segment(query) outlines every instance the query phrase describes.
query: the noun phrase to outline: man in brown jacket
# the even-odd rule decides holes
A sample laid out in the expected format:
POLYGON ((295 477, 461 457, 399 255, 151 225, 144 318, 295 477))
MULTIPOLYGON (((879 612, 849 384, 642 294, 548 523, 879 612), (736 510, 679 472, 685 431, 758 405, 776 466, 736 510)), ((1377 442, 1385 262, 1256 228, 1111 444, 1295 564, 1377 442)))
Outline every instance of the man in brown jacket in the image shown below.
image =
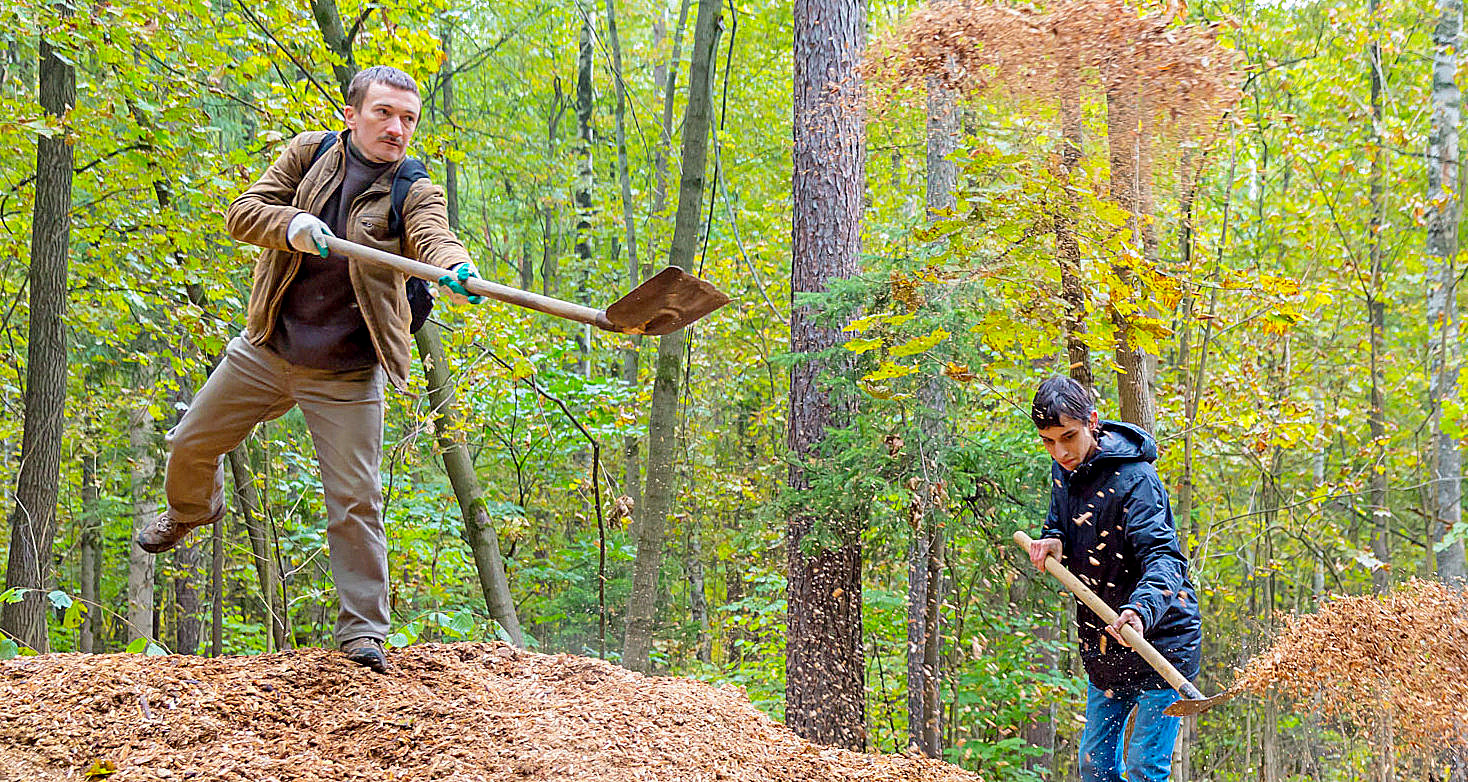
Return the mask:
POLYGON ((448 226, 445 193, 426 179, 414 181, 402 205, 401 231, 394 236, 388 229, 392 185, 418 121, 421 104, 416 83, 401 70, 378 65, 360 72, 350 84, 344 112, 346 131, 318 157, 325 131, 297 135, 263 176, 231 204, 226 219, 232 237, 265 248, 255 266, 245 331, 229 343, 224 357, 168 438, 170 448, 165 481, 167 508, 135 538, 141 548, 154 554, 171 549, 194 528, 216 523, 225 513, 223 458, 256 426, 300 406, 316 448, 327 509, 329 558, 340 604, 334 635, 349 659, 382 673, 387 667, 383 643, 389 631, 388 576, 380 481, 385 383, 404 390, 410 363, 410 311, 402 274, 329 254, 324 237, 333 235, 450 270, 475 271, 465 249, 448 226))

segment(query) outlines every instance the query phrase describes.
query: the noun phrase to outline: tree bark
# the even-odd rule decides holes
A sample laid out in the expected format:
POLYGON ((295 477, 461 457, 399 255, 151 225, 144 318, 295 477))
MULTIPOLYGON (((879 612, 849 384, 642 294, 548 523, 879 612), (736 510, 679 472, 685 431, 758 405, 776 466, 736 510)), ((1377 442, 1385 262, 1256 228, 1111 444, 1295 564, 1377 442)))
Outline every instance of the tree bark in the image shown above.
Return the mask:
POLYGON ((1083 131, 1080 74, 1080 64, 1073 54, 1061 67, 1061 136, 1059 147, 1060 175, 1063 192, 1052 216, 1057 257, 1060 265, 1062 298, 1067 302, 1064 326, 1069 376, 1095 395, 1095 385, 1088 346, 1085 341, 1087 310, 1087 297, 1081 271, 1081 254, 1076 229, 1077 197, 1072 179, 1080 161, 1083 147, 1083 131))
POLYGON ((342 22, 336 0, 311 0, 311 11, 325 43, 339 61, 331 64, 345 103, 350 82, 358 70, 353 53, 353 43, 342 22))
MULTIPOLYGON (((1144 168, 1142 121, 1144 112, 1140 90, 1134 84, 1110 87, 1107 92, 1107 124, 1111 166, 1110 199, 1129 213, 1132 239, 1138 257, 1143 257, 1147 250, 1145 215, 1142 208, 1144 179, 1151 177, 1150 170, 1144 168)), ((1132 314, 1140 309, 1142 303, 1134 291, 1122 301, 1112 303, 1111 316, 1115 330, 1115 358, 1118 368, 1118 401, 1122 420, 1139 426, 1150 432, 1155 429, 1155 401, 1152 375, 1152 363, 1137 342, 1132 323, 1132 314)), ((1137 282, 1135 273, 1124 265, 1113 265, 1113 272, 1125 287, 1134 288, 1137 282)))
MULTIPOLYGON (((128 424, 129 442, 132 453, 129 472, 133 511, 132 516, 134 535, 153 520, 159 512, 158 504, 153 498, 153 482, 157 469, 152 433, 153 422, 147 408, 138 408, 131 411, 128 424)), ((130 543, 127 600, 128 644, 140 638, 156 639, 153 633, 154 611, 155 556, 130 543)))
POLYGON ((689 542, 686 564, 690 595, 689 601, 691 618, 698 630, 696 653, 697 659, 704 663, 711 663, 712 641, 708 605, 705 595, 706 586, 705 579, 704 554, 700 532, 696 521, 689 517, 685 517, 688 530, 689 542))
POLYGON ((1433 517, 1429 536, 1435 552, 1437 576, 1445 583, 1461 585, 1466 581, 1463 541, 1443 542, 1461 520, 1461 485, 1462 457, 1455 438, 1442 431, 1442 403, 1457 394, 1459 350, 1455 291, 1457 238, 1460 217, 1458 131, 1461 115, 1461 95, 1455 79, 1458 62, 1456 54, 1462 35, 1462 0, 1438 0, 1439 17, 1433 37, 1432 112, 1427 154, 1428 179, 1427 244, 1429 290, 1427 304, 1430 364, 1430 402, 1433 478, 1433 517))
MULTIPOLYGON (((616 88, 615 125, 617 152, 617 166, 627 253, 627 291, 635 288, 641 281, 639 250, 627 152, 625 113, 627 101, 619 36, 616 19, 616 0, 607 0, 605 5, 609 40, 611 47, 616 88)), ((638 462, 639 443, 636 434, 627 434, 623 440, 624 493, 631 498, 634 511, 641 502, 640 473, 638 462)), ((630 337, 624 342, 621 380, 631 391, 638 383, 640 337, 630 337)))
POLYGON ((222 655, 223 645, 223 606, 225 598, 223 573, 224 569, 224 523, 212 524, 211 537, 211 630, 209 656, 218 657, 222 655))
MULTIPOLYGON (((595 95, 593 85, 593 22, 594 8, 584 8, 578 48, 576 104, 578 135, 578 157, 577 180, 573 197, 577 213, 574 250, 578 261, 576 300, 589 305, 590 276, 593 264, 593 220, 595 213, 593 193, 595 187, 593 113, 595 95)), ((577 374, 590 379, 590 327, 576 326, 575 338, 578 349, 577 374)), ((583 452, 581 462, 589 458, 589 453, 583 452)))
POLYGON ((82 457, 82 478, 81 495, 83 512, 79 562, 80 598, 87 611, 79 629, 78 650, 84 653, 96 652, 98 631, 101 625, 100 594, 102 549, 101 542, 101 513, 97 471, 97 454, 85 452, 82 457))
MULTIPOLYGON (((48 652, 45 592, 49 582, 55 532, 68 360, 64 325, 72 203, 73 149, 65 133, 38 137, 29 270, 29 313, 23 431, 19 473, 15 493, 16 506, 8 519, 11 533, 6 570, 6 588, 32 588, 19 602, 5 604, 0 614, 0 628, 8 637, 39 652, 48 652)), ((42 37, 39 46, 38 99, 45 113, 60 118, 76 103, 75 69, 59 56, 49 41, 42 37)), ((57 6, 61 15, 71 16, 73 7, 66 1, 57 6)))
MULTIPOLYGON (((452 45, 453 29, 445 24, 442 34, 444 62, 441 67, 442 79, 441 93, 442 108, 447 124, 452 128, 455 108, 453 50, 452 45)), ((452 157, 446 155, 444 164, 445 178, 444 183, 447 205, 447 215, 450 225, 457 230, 461 223, 460 202, 458 191, 458 164, 452 157)))
MULTIPOLYGON (((1367 55, 1371 114, 1369 132, 1371 162, 1368 176, 1370 212, 1367 230, 1370 264, 1370 288, 1367 292, 1370 360, 1370 397, 1369 430, 1372 440, 1373 464, 1369 470, 1368 501, 1373 523, 1372 552, 1378 563, 1372 574, 1374 591, 1381 594, 1389 590, 1391 582, 1390 513, 1387 499, 1386 426, 1382 385, 1384 381, 1380 364, 1384 346, 1385 310, 1382 251, 1380 236, 1384 214, 1384 166, 1380 130, 1382 114, 1381 55, 1379 44, 1373 39, 1368 46, 1367 55)), ((1374 18, 1378 5, 1377 0, 1368 0, 1368 14, 1374 18)))
MULTIPOLYGON (((659 338, 654 385, 649 420, 649 441, 644 508, 637 521, 637 548, 623 644, 623 665, 633 670, 646 671, 648 666, 666 519, 672 507, 678 402, 686 331, 680 330, 659 338)), ((699 0, 689 78, 689 94, 683 123, 682 169, 673 238, 669 252, 669 264, 689 270, 697 251, 712 105, 712 65, 722 24, 721 6, 718 0, 699 0)))
POLYGON ((524 641, 513 598, 509 588, 496 530, 486 510, 472 457, 467 446, 454 435, 456 428, 453 418, 453 383, 444 354, 437 325, 429 321, 418 331, 415 337, 429 383, 429 396, 435 411, 435 429, 444 464, 464 519, 464 538, 471 548, 487 609, 516 647, 524 647, 524 641))
MULTIPOLYGON (((908 550, 907 669, 908 744, 929 757, 942 757, 942 706, 939 696, 942 677, 939 609, 942 603, 943 510, 941 503, 947 477, 943 459, 948 447, 944 418, 946 407, 946 378, 933 372, 925 381, 919 394, 918 478, 921 489, 912 499, 913 537, 908 550)), ((933 77, 927 84, 926 201, 930 217, 954 207, 958 167, 951 157, 957 147, 959 126, 955 95, 933 77)))
POLYGON ((275 554, 263 514, 263 509, 250 467, 246 445, 242 444, 227 455, 235 487, 236 508, 242 519, 251 545, 252 557, 267 617, 269 650, 281 650, 290 648, 287 611, 283 593, 279 562, 275 554))
MULTIPOLYGON (((865 120, 860 108, 861 79, 856 69, 865 49, 866 5, 852 0, 796 0, 793 7, 793 178, 792 295, 826 290, 831 279, 852 277, 859 272, 860 224, 865 187, 865 120)), ((797 508, 787 520, 788 606, 786 722, 798 735, 819 743, 862 749, 866 745, 862 631, 862 519, 830 516, 820 519, 797 508), (808 545, 805 540, 819 522, 830 545, 808 545)), ((800 358, 791 367, 788 443, 793 456, 787 484, 794 493, 811 487, 807 466, 821 460, 827 429, 843 426, 849 417, 848 404, 835 400, 817 378, 835 376, 848 369, 835 359, 800 358)), ((838 329, 815 325, 808 307, 793 307, 790 352, 803 357, 826 350, 844 341, 838 329)))
POLYGON ((203 535, 195 534, 180 542, 174 553, 174 573, 173 577, 176 613, 174 644, 172 651, 178 654, 197 654, 202 640, 203 628, 202 605, 200 584, 203 576, 203 549, 206 539, 203 535))

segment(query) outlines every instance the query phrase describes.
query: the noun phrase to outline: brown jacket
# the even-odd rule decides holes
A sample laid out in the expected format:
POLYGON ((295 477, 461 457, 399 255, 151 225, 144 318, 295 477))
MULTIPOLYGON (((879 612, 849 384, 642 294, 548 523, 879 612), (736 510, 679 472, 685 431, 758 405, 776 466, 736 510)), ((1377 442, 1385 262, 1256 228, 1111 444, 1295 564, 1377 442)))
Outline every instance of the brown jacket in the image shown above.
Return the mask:
MULTIPOLYGON (((343 180, 345 143, 333 144, 313 170, 312 159, 326 132, 316 131, 297 135, 260 179, 230 204, 226 220, 231 237, 266 248, 256 263, 247 315, 246 338, 255 345, 265 346, 275 326, 284 293, 298 271, 302 256, 287 244, 287 226, 302 211, 317 215, 343 180)), ((389 167, 351 206, 345 239, 444 268, 470 260, 466 250, 449 227, 444 190, 421 178, 412 185, 403 206, 403 230, 399 238, 386 237, 393 179, 398 166, 389 167)), ((409 325, 410 311, 405 292, 405 278, 400 273, 353 260, 348 267, 353 289, 379 359, 394 387, 406 390, 411 358, 409 325)))

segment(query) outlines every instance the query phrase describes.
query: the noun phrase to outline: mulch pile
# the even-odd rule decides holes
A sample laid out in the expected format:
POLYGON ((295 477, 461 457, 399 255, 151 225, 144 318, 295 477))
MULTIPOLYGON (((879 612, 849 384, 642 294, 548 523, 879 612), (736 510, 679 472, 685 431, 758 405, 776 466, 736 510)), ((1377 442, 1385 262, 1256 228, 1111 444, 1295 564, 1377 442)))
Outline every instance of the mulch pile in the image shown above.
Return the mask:
POLYGON ((739 689, 676 678, 642 676, 597 659, 527 653, 501 644, 429 644, 392 653, 393 673, 380 676, 346 661, 337 652, 315 649, 248 657, 227 657, 52 654, 0 663, 0 780, 34 782, 45 780, 248 780, 252 782, 350 780, 835 780, 973 782, 979 777, 932 759, 864 754, 813 745, 757 711, 739 689))
POLYGON ((1468 595, 1435 582, 1412 580, 1387 596, 1336 597, 1322 605, 1318 613, 1290 617, 1270 649, 1248 663, 1233 688, 1260 695, 1272 689, 1329 717, 1342 717, 1361 727, 1376 730, 1388 725, 1397 742, 1409 749, 1438 751, 1454 745, 1460 752, 1468 748, 1468 595))

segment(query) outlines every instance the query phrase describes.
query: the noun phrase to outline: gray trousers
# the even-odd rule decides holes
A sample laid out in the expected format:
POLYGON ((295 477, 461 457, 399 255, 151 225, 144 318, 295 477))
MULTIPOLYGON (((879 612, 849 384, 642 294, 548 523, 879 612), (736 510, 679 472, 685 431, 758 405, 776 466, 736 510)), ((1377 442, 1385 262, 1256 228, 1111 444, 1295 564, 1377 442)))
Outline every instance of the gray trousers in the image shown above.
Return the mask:
POLYGON ((225 357, 195 397, 191 406, 167 437, 169 451, 164 485, 169 511, 176 522, 195 523, 222 514, 224 506, 224 455, 239 445, 258 423, 273 420, 299 404, 315 446, 325 498, 330 566, 338 594, 339 608, 334 634, 338 643, 364 636, 385 640, 389 627, 388 574, 379 469, 382 455, 385 371, 379 366, 347 371, 318 370, 289 363, 271 351, 237 336, 227 346, 225 357))

